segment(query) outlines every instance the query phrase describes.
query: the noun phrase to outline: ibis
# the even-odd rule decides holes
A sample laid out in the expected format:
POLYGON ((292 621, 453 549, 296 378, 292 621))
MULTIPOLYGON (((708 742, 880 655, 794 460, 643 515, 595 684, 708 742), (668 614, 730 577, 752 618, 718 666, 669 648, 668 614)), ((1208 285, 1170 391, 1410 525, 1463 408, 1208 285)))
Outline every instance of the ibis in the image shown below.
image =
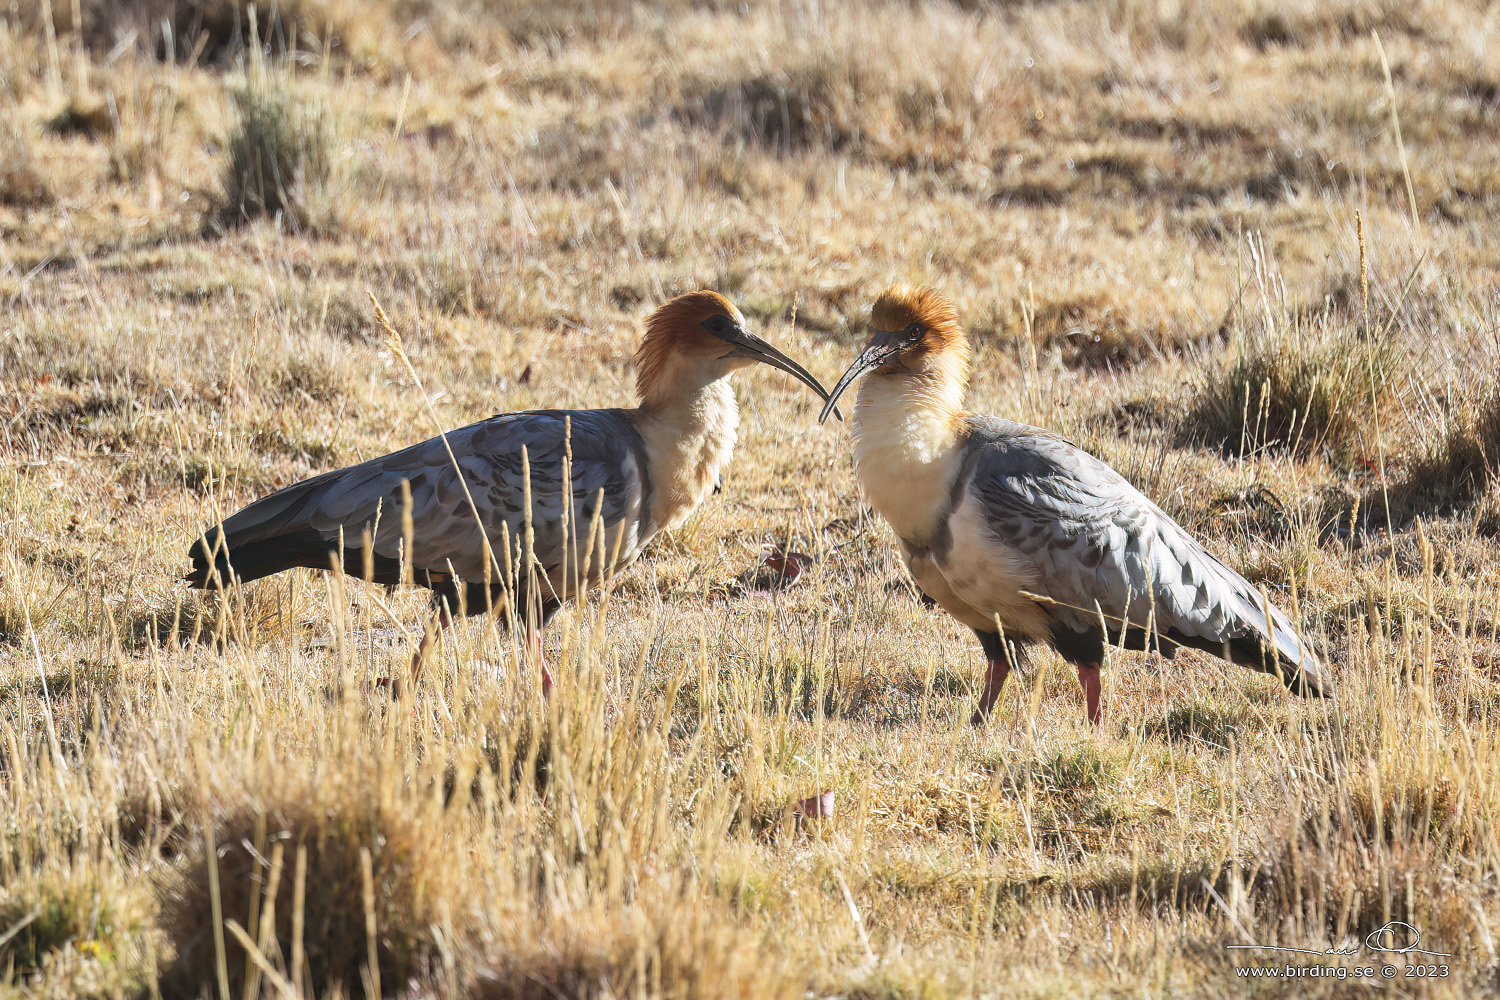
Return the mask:
POLYGON ((1256 588, 1212 554, 1123 476, 1051 430, 964 410, 971 351, 953 303, 929 287, 894 286, 879 296, 871 311, 872 338, 830 392, 821 420, 854 381, 863 377, 851 421, 856 476, 871 503, 893 528, 914 581, 936 604, 976 633, 988 663, 972 724, 982 724, 999 697, 1013 664, 1030 644, 1046 643, 1076 667, 1090 723, 1101 723, 1100 667, 1109 645, 1156 650, 1169 657, 1183 646, 1203 650, 1238 664, 1278 676, 1296 694, 1326 698, 1331 688, 1317 656, 1286 616, 1256 588))
MULTIPOLYGON (((827 391, 807 370, 749 330, 737 307, 717 292, 697 291, 674 298, 651 314, 635 359, 639 405, 633 408, 550 409, 500 414, 378 458, 311 478, 258 500, 205 530, 191 545, 190 586, 217 589, 298 567, 333 569, 380 584, 414 583, 433 591, 434 614, 411 663, 414 684, 431 640, 456 615, 503 609, 534 648, 540 645, 540 630, 567 599, 606 580, 635 561, 656 533, 678 526, 713 492, 732 455, 740 416, 729 375, 758 361, 791 374, 827 401, 827 391)), ((552 684, 543 668, 544 691, 552 684)))

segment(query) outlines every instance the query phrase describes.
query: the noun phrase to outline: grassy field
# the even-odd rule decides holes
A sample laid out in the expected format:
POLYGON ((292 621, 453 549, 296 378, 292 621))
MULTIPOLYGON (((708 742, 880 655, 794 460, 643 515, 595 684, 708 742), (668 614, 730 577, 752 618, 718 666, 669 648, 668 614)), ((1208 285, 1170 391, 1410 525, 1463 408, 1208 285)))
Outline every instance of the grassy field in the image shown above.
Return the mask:
POLYGON ((1500 17, 1463 0, 1215 0, 524 3, 468 0, 284 0, 251 16, 220 0, 17 0, 0 13, 0 996, 609 998, 1427 996, 1500 994, 1500 17), (723 490, 612 589, 564 612, 546 638, 558 695, 545 703, 507 634, 481 619, 454 630, 407 712, 372 693, 369 682, 406 663, 426 600, 305 571, 259 582, 219 602, 182 587, 188 543, 213 519, 278 486, 417 441, 438 430, 370 303, 388 311, 442 425, 528 407, 632 404, 632 352, 647 312, 675 293, 706 286, 730 295, 760 332, 831 384, 863 343, 868 304, 892 280, 931 282, 957 302, 977 348, 972 407, 1056 428, 1117 466, 1231 565, 1276 595, 1326 656, 1338 695, 1308 705, 1268 678, 1203 657, 1115 653, 1105 671, 1106 725, 1090 730, 1069 668, 1038 652, 983 730, 965 726, 983 661, 971 633, 913 599, 890 531, 860 501, 843 426, 818 426, 812 395, 764 367, 738 377, 742 440, 723 490), (817 557, 797 586, 767 595, 725 589, 773 543, 817 557), (1410 923, 1437 958, 1371 951, 1365 937, 1392 919, 1410 923), (1290 963, 1348 975, 1250 980, 1235 971, 1290 963), (829 790, 833 818, 801 820, 793 804, 829 790), (1342 957, 1228 949, 1246 944, 1352 951, 1342 957))

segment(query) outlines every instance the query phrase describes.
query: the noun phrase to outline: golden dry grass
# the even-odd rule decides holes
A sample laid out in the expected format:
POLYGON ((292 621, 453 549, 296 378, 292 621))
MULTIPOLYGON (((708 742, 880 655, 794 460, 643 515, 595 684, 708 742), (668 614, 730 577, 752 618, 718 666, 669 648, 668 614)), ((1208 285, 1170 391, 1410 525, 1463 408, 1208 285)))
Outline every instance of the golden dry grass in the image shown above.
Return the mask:
MULTIPOLYGON (((1500 210, 1500 35, 1493 16, 1462 2, 764 3, 281 2, 250 16, 230 3, 20 2, 0 12, 0 995, 133 996, 846 997, 1494 995, 1500 988, 1500 760, 1500 210), (602 597, 563 613, 547 639, 559 696, 545 704, 507 636, 478 621, 453 634, 410 711, 368 692, 409 650, 362 585, 299 572, 208 601, 177 584, 188 540, 216 516, 277 486, 426 437, 434 429, 374 322, 367 292, 384 304, 448 427, 504 409, 628 403, 640 319, 671 293, 706 285, 729 294, 759 329, 830 382, 853 356, 869 301, 891 280, 930 281, 956 300, 976 342, 975 408, 1060 428, 1116 465, 1246 575, 1286 599, 1331 663, 1339 695, 1326 706, 1293 701, 1270 680, 1186 653, 1174 664, 1120 652, 1106 670, 1107 725, 1091 733, 1063 663, 1039 654, 984 731, 965 728, 980 656, 968 632, 910 598, 889 531, 860 504, 842 428, 817 426, 809 394, 769 371, 742 376, 743 439, 723 492, 602 597), (1348 949, 1393 918, 1417 926, 1450 974, 1367 986, 1351 979, 1245 980, 1235 966, 1285 966, 1288 955, 1226 950, 1233 944, 1348 949), (287 94, 321 160, 248 217, 231 189, 237 93, 287 94), (769 542, 818 556, 805 582, 776 596, 724 596, 769 542), (837 796, 833 820, 799 821, 792 804, 825 789, 837 796)), ((1362 949, 1346 958, 1290 957, 1297 966, 1380 967, 1385 956, 1362 949)), ((419 627, 421 596, 391 603, 407 630, 419 627)))

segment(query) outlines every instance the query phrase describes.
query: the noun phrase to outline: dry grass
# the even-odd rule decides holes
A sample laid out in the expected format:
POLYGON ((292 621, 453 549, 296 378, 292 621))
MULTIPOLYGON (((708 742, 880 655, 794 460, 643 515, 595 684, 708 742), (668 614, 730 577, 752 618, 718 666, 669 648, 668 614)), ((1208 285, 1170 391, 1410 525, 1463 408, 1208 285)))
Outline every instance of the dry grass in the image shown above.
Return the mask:
POLYGON ((1264 261, 1257 256, 1255 277, 1267 308, 1247 324, 1243 303, 1236 312, 1226 360, 1212 359, 1197 400, 1184 425, 1185 434, 1237 456, 1266 451, 1304 456, 1318 454, 1347 468, 1371 461, 1380 448, 1379 414, 1390 409, 1397 370, 1416 361, 1405 348, 1387 335, 1387 329, 1375 330, 1358 320, 1347 304, 1328 301, 1317 311, 1295 311, 1269 297, 1281 286, 1263 272, 1264 261))
POLYGON ((231 93, 237 122, 229 138, 229 162, 224 176, 225 200, 222 213, 225 221, 236 225, 265 215, 299 230, 309 228, 311 202, 319 196, 328 178, 331 138, 328 127, 316 105, 309 107, 290 81, 274 79, 262 68, 231 93))
MULTIPOLYGON (((1410 996, 1500 993, 1500 770, 1493 753, 1500 727, 1500 168, 1500 43, 1493 18, 1463 3, 895 3, 286 3, 22 2, 0 16, 0 996, 444 996, 565 998, 1364 995, 1350 979, 1245 980, 1235 966, 1380 966, 1364 938, 1393 918, 1413 923, 1450 975, 1391 984, 1410 996), (743 441, 722 493, 602 597, 563 613, 547 640, 559 696, 545 704, 507 636, 478 620, 454 633, 411 707, 369 693, 410 649, 363 587, 302 572, 204 600, 177 585, 188 540, 223 511, 296 479, 420 440, 433 430, 371 320, 367 291, 391 313, 445 425, 530 406, 627 404, 641 317, 671 293, 712 285, 826 382, 852 358, 871 297, 890 280, 931 280, 956 299, 976 341, 975 407, 1061 429, 1123 470, 1244 574, 1278 593, 1326 653, 1339 693, 1327 706, 1291 701, 1273 681, 1187 653, 1172 663, 1120 652, 1106 671, 1107 726, 1089 732, 1068 670, 1039 654, 983 732, 964 728, 980 660, 969 633, 912 599, 887 529, 860 504, 842 429, 817 427, 807 393, 766 371, 742 378, 743 441), (783 594, 726 596, 767 545, 789 544, 819 561, 783 594), (1357 951, 1342 958, 1226 950, 1245 943, 1357 951), (795 804, 827 789, 836 817, 809 821, 795 804)), ((408 631, 420 627, 420 595, 386 602, 408 631)))
POLYGON ((27 137, 8 121, 0 132, 0 204, 22 207, 43 205, 51 200, 51 193, 46 181, 35 165, 27 137))

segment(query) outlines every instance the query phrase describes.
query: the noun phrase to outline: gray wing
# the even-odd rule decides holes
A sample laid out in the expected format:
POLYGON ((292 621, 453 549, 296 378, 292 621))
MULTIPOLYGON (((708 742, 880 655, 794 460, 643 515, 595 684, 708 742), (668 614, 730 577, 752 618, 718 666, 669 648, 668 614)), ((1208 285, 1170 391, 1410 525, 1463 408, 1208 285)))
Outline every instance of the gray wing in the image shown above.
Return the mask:
POLYGON ((1242 664, 1270 670, 1266 655, 1274 651, 1273 662, 1316 693, 1326 685, 1318 659, 1285 616, 1242 577, 1213 556, 1170 517, 1109 466, 1060 437, 1037 428, 991 418, 974 419, 971 454, 959 483, 982 503, 990 530, 1034 565, 1042 603, 1055 620, 1078 633, 1099 629, 1101 611, 1112 635, 1123 625, 1153 631, 1173 643, 1211 650, 1242 664))
MULTIPOLYGON (((624 532, 620 548, 621 562, 632 559, 651 532, 645 521, 649 484, 643 444, 633 425, 619 410, 543 410, 501 415, 446 433, 447 445, 439 438, 301 483, 254 503, 224 521, 226 547, 241 579, 258 577, 255 552, 278 552, 274 542, 283 541, 280 551, 319 549, 326 567, 328 550, 361 548, 366 531, 373 532, 373 553, 386 560, 400 560, 402 540, 402 482, 410 484, 412 535, 411 566, 474 581, 485 579, 483 539, 487 536, 503 568, 502 539, 510 539, 514 562, 525 531, 526 465, 529 471, 534 553, 543 570, 552 575, 564 559, 563 512, 569 507, 569 540, 585 543, 596 516, 612 551, 617 532, 624 532), (571 436, 571 491, 564 492, 563 465, 571 436)), ((575 543, 568 558, 577 558, 575 543)))

